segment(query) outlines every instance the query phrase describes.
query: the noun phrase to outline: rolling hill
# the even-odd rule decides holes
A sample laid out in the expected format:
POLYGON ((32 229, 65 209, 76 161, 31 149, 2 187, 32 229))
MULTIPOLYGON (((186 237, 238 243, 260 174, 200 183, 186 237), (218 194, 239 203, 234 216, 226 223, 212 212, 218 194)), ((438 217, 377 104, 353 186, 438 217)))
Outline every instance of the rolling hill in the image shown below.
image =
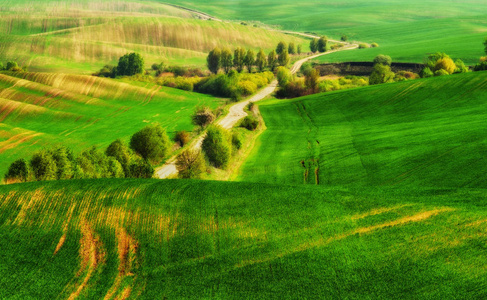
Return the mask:
POLYGON ((0 161, 0 175, 4 175, 10 163, 19 158, 30 158, 34 151, 58 145, 63 145, 80 152, 94 146, 105 147, 116 139, 128 140, 131 135, 150 123, 160 123, 173 136, 177 130, 191 131, 193 127, 190 116, 197 106, 205 105, 215 108, 223 103, 221 99, 151 84, 133 83, 91 76, 55 73, 14 73, 9 75, 0 74, 0 161))
POLYGON ((357 89, 319 94, 292 100, 269 100, 259 105, 268 129, 261 136, 250 157, 243 166, 239 180, 246 181, 295 184, 306 183, 336 186, 348 185, 371 186, 450 187, 487 187, 487 181, 484 175, 487 171, 487 135, 486 110, 487 72, 478 72, 372 86, 357 89))
POLYGON ((293 186, 244 183, 205 182, 176 180, 84 180, 18 184, 0 187, 0 234, 2 249, 0 253, 0 297, 48 299, 59 298, 104 299, 127 298, 153 299, 158 298, 274 299, 309 298, 331 299, 396 298, 414 298, 457 299, 486 297, 485 266, 486 225, 486 189, 436 189, 400 190, 324 188, 316 186, 293 186))

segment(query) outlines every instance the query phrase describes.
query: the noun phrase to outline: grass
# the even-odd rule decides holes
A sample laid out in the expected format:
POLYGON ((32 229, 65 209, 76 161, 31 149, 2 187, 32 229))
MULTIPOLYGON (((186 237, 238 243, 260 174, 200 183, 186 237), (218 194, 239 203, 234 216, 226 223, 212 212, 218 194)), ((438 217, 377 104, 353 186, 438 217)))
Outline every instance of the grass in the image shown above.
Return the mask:
POLYGON ((38 1, 32 6, 26 0, 15 4, 0 0, 0 7, 10 7, 4 11, 0 11, 0 61, 14 60, 34 71, 84 73, 93 73, 106 64, 116 64, 120 56, 130 52, 139 52, 144 57, 147 68, 154 63, 163 62, 167 65, 179 65, 205 67, 207 53, 216 46, 234 48, 239 46, 256 50, 261 48, 268 52, 275 47, 280 40, 306 45, 307 40, 250 26, 244 26, 237 23, 227 23, 194 19, 190 13, 165 5, 149 1, 79 1, 66 1, 59 8, 50 1, 38 1))
POLYGON ((102 298, 108 294, 119 297, 123 294, 142 299, 167 298, 267 299, 314 298, 432 298, 453 299, 486 297, 485 266, 486 195, 484 189, 450 190, 433 189, 401 190, 323 188, 315 186, 302 186, 299 190, 291 186, 242 183, 204 182, 177 180, 87 180, 81 181, 32 183, 0 186, 0 231, 2 242, 0 277, 0 297, 51 299, 76 294, 83 298, 102 298))
POLYGON ((126 82, 89 76, 48 73, 17 73, 20 78, 0 74, 0 161, 0 174, 3 176, 11 162, 19 158, 29 158, 37 150, 57 145, 68 146, 76 152, 80 152, 92 146, 105 147, 113 141, 119 138, 128 142, 130 136, 148 124, 157 122, 167 129, 168 133, 172 136, 179 130, 192 131, 191 116, 196 106, 205 105, 215 108, 222 103, 221 99, 199 94, 148 84, 126 82))
MULTIPOLYGON (((485 21, 487 14, 487 8, 482 1, 474 0, 462 1, 416 0, 408 1, 368 0, 338 1, 326 0, 318 2, 314 1, 302 1, 298 2, 290 0, 274 1, 260 1, 254 0, 246 1, 246 6, 234 1, 211 0, 207 1, 173 1, 168 1, 184 6, 193 7, 225 19, 254 20, 278 26, 287 30, 304 31, 327 35, 339 39, 344 33, 351 40, 380 43, 379 49, 348 53, 334 55, 336 61, 371 61, 376 54, 390 54, 394 60, 409 62, 421 62, 427 53, 442 51, 461 59, 470 64, 476 63, 483 53, 482 42, 487 35, 487 29, 485 21)), ((324 62, 332 57, 323 57, 324 62)))
POLYGON ((487 72, 478 72, 389 84, 309 96, 292 100, 272 100, 259 104, 267 129, 260 137, 250 157, 244 165, 239 180, 247 181, 297 184, 305 183, 335 186, 347 185, 354 186, 398 186, 416 188, 421 186, 434 187, 487 187, 487 182, 484 175, 487 171, 487 167, 484 163, 487 147, 485 100, 487 85, 487 72))

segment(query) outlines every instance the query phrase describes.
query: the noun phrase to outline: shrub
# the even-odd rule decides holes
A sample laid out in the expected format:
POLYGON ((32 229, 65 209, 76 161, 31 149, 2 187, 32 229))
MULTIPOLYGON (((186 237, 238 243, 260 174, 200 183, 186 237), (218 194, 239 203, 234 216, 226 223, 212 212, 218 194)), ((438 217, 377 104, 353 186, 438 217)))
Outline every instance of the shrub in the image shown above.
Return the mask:
POLYGON ((397 72, 395 77, 395 81, 399 81, 410 80, 419 78, 419 75, 415 73, 408 71, 401 71, 397 72))
POLYGON ((249 80, 245 80, 247 81, 242 81, 238 83, 238 89, 241 95, 246 96, 253 94, 257 91, 257 85, 253 82, 249 80))
POLYGON ((174 138, 174 141, 180 145, 180 147, 182 147, 189 143, 191 139, 191 138, 190 134, 186 131, 182 130, 184 131, 180 131, 176 132, 176 134, 174 138))
POLYGON ((18 63, 14 61, 9 61, 6 66, 6 70, 10 71, 14 71, 19 68, 18 63))
POLYGON ((395 76, 394 72, 391 71, 390 66, 386 65, 379 64, 375 64, 374 67, 373 71, 370 76, 369 79, 369 84, 373 85, 378 84, 386 83, 388 82, 392 82, 395 76))
POLYGON ((144 160, 139 158, 132 162, 130 166, 130 173, 132 178, 152 178, 152 177, 154 173, 154 168, 148 162, 144 160))
POLYGON ((420 76, 423 78, 427 78, 435 76, 434 75, 434 74, 430 68, 429 67, 425 67, 425 69, 424 67, 420 73, 420 76))
MULTIPOLYGON (((448 57, 443 57, 445 58, 441 58, 436 62, 434 71, 444 70, 444 71, 449 74, 453 74, 456 68, 457 68, 455 64, 452 59, 448 57)), ((436 73, 435 71, 435 75, 436 76, 437 76, 436 73)))
POLYGON ((111 78, 115 78, 117 74, 117 68, 114 66, 110 65, 106 65, 96 73, 92 74, 95 76, 111 78))
POLYGON ((179 173, 179 178, 190 179, 200 179, 206 170, 206 166, 204 158, 200 151, 186 150, 177 156, 176 167, 179 173))
POLYGON ((278 67, 277 72, 277 79, 280 87, 285 87, 292 79, 292 73, 287 68, 283 67, 278 67))
POLYGON ((373 61, 374 64, 379 64, 391 66, 392 62, 392 61, 391 57, 387 55, 381 55, 383 54, 376 56, 373 61))
POLYGON ((51 154, 47 151, 41 151, 34 154, 30 161, 30 166, 32 170, 34 176, 37 181, 50 180, 56 180, 57 167, 55 162, 51 154))
POLYGON ((443 69, 438 69, 440 70, 435 71, 434 76, 440 76, 449 75, 451 74, 447 71, 443 69))
POLYGON ((168 153, 170 149, 171 145, 165 129, 164 129, 158 124, 154 125, 150 125, 145 127, 131 137, 130 143, 130 147, 143 158, 147 160, 151 161, 155 163, 159 163, 168 153))
POLYGON ((192 124, 197 126, 204 127, 205 127, 212 123, 215 119, 216 118, 214 114, 209 107, 200 107, 196 109, 195 113, 191 116, 192 120, 192 124))
POLYGON ((111 143, 107 148, 105 152, 106 155, 114 158, 119 162, 123 169, 126 178, 130 176, 130 171, 131 153, 129 147, 124 143, 121 140, 117 139, 117 140, 111 143))
POLYGON ((360 43, 358 48, 361 49, 365 49, 370 47, 368 45, 364 43, 360 43))
POLYGON ((247 129, 251 131, 255 131, 257 128, 259 124, 259 120, 254 116, 250 115, 247 115, 240 123, 240 127, 246 128, 247 129))
POLYGON ((105 176, 103 177, 112 178, 123 178, 125 177, 125 173, 123 168, 119 161, 117 160, 113 157, 108 157, 107 162, 107 172, 105 176))
POLYGON ((291 54, 296 54, 297 51, 296 48, 295 44, 292 42, 290 42, 288 48, 288 53, 291 54))
POLYGON ((344 35, 341 36, 341 41, 347 42, 346 41, 348 40, 348 36, 344 35))
POLYGON ((288 48, 285 42, 281 41, 282 42, 279 42, 276 48, 276 54, 280 55, 281 54, 286 50, 287 52, 288 48))
POLYGON ((379 47, 378 43, 374 43, 376 42, 372 43, 370 46, 373 48, 375 48, 379 47))
POLYGON ((276 93, 276 98, 293 98, 307 95, 310 93, 304 85, 303 81, 291 81, 283 88, 279 89, 276 93))
POLYGON ((211 165, 215 167, 224 169, 227 167, 229 160, 231 156, 231 149, 228 134, 225 129, 216 126, 212 126, 208 128, 207 134, 202 143, 202 148, 211 165))
POLYGON ((317 91, 319 83, 319 72, 315 69, 310 69, 305 76, 305 85, 308 90, 312 93, 318 92, 317 91))
POLYGON ((81 170, 82 178, 106 178, 108 173, 108 158, 105 154, 98 151, 96 147, 92 147, 92 148, 83 152, 78 156, 77 163, 81 170))
POLYGON ((475 64, 474 71, 482 71, 487 70, 487 61, 483 61, 481 62, 476 65, 475 64))
POLYGON ((5 70, 5 68, 2 62, 0 62, 0 71, 3 70, 5 70))
POLYGON ((454 73, 465 73, 469 71, 469 69, 464 63, 461 59, 457 59, 455 62, 455 68, 456 66, 454 73))
POLYGON ((233 132, 232 137, 232 145, 234 149, 238 150, 242 148, 243 143, 241 135, 237 132, 233 132))
POLYGON ((117 75, 124 76, 132 76, 134 75, 143 73, 144 69, 144 60, 139 53, 130 53, 120 57, 119 62, 117 68, 117 75))
POLYGON ((24 159, 19 159, 15 161, 9 166, 9 167, 7 172, 4 177, 6 182, 12 182, 10 181, 20 182, 24 182, 28 181, 29 177, 30 171, 29 167, 27 163, 24 159))

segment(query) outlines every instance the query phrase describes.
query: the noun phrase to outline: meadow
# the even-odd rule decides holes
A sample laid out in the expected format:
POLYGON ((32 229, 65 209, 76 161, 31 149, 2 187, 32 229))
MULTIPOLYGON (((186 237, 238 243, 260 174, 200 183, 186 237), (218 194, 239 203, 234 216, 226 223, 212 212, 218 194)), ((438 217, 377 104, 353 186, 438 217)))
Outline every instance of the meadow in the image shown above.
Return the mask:
POLYGON ((66 72, 88 74, 95 72, 106 64, 116 64, 121 56, 130 52, 139 52, 144 58, 147 66, 161 62, 170 65, 205 67, 207 53, 216 46, 234 48, 238 46, 257 50, 263 48, 267 53, 276 46, 279 41, 294 42, 307 47, 307 41, 301 38, 291 36, 237 23, 228 23, 196 19, 191 13, 166 5, 148 1, 87 1, 66 1, 59 8, 50 1, 37 1, 32 8, 25 1, 13 4, 8 1, 0 1, 0 7, 5 7, 0 12, 0 61, 16 60, 31 71, 66 72))
POLYGON ((487 166, 483 163, 487 151, 485 97, 487 89, 487 72, 477 72, 394 83, 315 95, 291 100, 269 100, 259 104, 267 129, 259 138, 253 151, 243 167, 238 180, 245 181, 296 184, 306 183, 333 186, 365 186, 456 187, 487 188, 487 181, 484 175, 487 171, 487 166))
POLYGON ((170 136, 174 136, 175 132, 181 130, 192 131, 191 116, 197 106, 205 105, 214 108, 223 104, 223 100, 205 95, 183 91, 146 83, 132 83, 126 80, 114 80, 82 75, 75 75, 55 73, 14 73, 9 75, 0 74, 0 174, 4 175, 10 163, 19 158, 29 159, 36 150, 59 145, 67 146, 79 153, 93 146, 105 147, 118 138, 128 142, 130 136, 148 124, 159 123, 166 128, 170 136))
POLYGON ((58 298, 105 299, 126 298, 154 299, 158 298, 273 299, 318 298, 322 299, 405 298, 465 299, 486 297, 485 245, 487 241, 486 196, 485 189, 418 189, 414 191, 397 189, 353 189, 310 186, 295 187, 283 185, 170 180, 101 180, 43 182, 0 186, 0 235, 2 242, 0 273, 0 297, 48 299, 58 298))
POLYGON ((254 20, 288 30, 325 34, 338 40, 344 34, 351 40, 361 41, 370 43, 377 42, 381 48, 350 53, 345 52, 322 58, 325 62, 334 57, 333 61, 370 61, 378 54, 386 54, 392 56, 395 61, 408 62, 421 62, 426 54, 441 51, 462 59, 469 64, 475 64, 483 53, 482 42, 487 35, 487 7, 483 1, 475 0, 462 1, 416 0, 405 1, 399 0, 362 0, 334 1, 330 0, 318 1, 303 1, 281 0, 276 8, 276 1, 263 1, 251 0, 246 2, 214 0, 202 1, 177 1, 173 0, 168 2, 190 7, 227 19, 242 20, 254 20))

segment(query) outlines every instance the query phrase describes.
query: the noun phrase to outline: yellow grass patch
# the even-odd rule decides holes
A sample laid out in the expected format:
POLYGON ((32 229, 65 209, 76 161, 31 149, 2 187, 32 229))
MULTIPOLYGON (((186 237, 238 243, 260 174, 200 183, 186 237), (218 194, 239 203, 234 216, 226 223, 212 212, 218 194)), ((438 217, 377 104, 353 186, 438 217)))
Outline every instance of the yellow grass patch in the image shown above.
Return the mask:
POLYGON ((365 218, 371 216, 373 216, 385 213, 403 208, 409 206, 413 205, 411 204, 407 204, 409 205, 400 205, 392 207, 386 207, 382 208, 374 209, 368 212, 360 214, 353 215, 351 218, 353 220, 357 220, 365 218))

